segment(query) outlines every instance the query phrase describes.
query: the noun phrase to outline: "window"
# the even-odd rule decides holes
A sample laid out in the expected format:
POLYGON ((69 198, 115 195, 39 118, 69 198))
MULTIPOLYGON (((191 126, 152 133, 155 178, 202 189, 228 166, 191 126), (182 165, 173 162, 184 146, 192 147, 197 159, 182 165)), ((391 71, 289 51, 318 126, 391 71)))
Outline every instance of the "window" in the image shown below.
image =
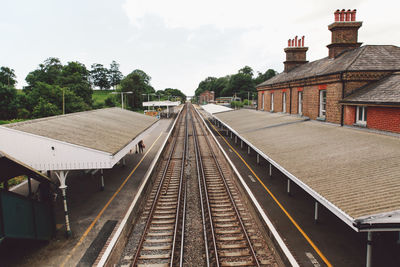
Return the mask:
POLYGON ((261 110, 262 110, 266 109, 264 107, 264 93, 262 93, 261 96, 261 110))
POLYGON ((319 113, 319 117, 324 119, 326 116, 326 90, 320 90, 319 95, 320 93, 320 104, 319 113))
POLYGON ((298 93, 298 114, 301 115, 302 115, 302 100, 303 102, 302 93, 304 92, 300 91, 298 93))
POLYGON ((272 113, 274 110, 274 93, 271 93, 271 97, 270 110, 272 113))
POLYGON ((286 113, 286 94, 287 93, 283 92, 282 99, 282 112, 286 113))
POLYGON ((359 106, 357 107, 356 116, 356 124, 363 125, 361 126, 366 126, 367 122, 367 107, 363 106, 359 106))

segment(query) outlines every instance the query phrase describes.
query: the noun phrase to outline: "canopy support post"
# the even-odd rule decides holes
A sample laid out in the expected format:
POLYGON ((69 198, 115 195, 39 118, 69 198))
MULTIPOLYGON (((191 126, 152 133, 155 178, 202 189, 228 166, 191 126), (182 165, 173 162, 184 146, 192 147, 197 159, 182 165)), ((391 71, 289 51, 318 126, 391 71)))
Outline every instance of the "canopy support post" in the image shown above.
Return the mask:
POLYGON ((101 174, 101 189, 99 190, 104 191, 104 174, 103 169, 100 170, 101 174))
POLYGON ((366 263, 366 267, 371 267, 372 265, 372 261, 371 263, 372 259, 372 232, 370 231, 368 232, 367 241, 367 248, 366 263))
POLYGON ((66 235, 67 239, 70 235, 71 237, 71 231, 69 217, 67 204, 66 191, 67 186, 66 185, 66 179, 69 172, 69 171, 63 172, 65 171, 60 171, 58 174, 56 171, 56 176, 57 176, 60 182, 60 187, 59 187, 62 191, 64 208, 65 218, 66 231, 66 235))

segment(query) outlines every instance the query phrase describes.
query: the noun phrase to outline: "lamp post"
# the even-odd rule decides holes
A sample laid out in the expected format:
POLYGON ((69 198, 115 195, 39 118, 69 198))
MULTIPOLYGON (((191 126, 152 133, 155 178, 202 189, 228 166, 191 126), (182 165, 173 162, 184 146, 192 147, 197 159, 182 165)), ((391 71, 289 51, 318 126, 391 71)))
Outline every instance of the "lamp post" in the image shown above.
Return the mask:
POLYGON ((124 92, 120 91, 122 92, 113 92, 110 94, 121 94, 121 108, 124 109, 123 95, 126 94, 131 94, 134 92, 124 92))

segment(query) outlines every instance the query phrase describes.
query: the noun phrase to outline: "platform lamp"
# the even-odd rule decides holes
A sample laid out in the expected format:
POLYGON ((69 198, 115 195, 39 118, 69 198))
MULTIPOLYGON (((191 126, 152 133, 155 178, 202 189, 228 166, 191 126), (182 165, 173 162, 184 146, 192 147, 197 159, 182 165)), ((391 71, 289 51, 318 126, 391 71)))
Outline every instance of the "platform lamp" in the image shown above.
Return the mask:
POLYGON ((110 94, 121 94, 121 108, 124 109, 123 100, 123 95, 126 94, 131 94, 134 92, 124 92, 120 91, 122 92, 113 92, 110 94))

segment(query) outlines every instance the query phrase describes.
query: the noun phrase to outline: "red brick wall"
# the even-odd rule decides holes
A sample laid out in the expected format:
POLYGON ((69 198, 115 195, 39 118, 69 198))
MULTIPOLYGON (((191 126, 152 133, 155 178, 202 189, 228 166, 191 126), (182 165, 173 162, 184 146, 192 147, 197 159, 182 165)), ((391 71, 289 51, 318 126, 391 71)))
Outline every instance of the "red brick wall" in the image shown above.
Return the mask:
POLYGON ((400 108, 373 107, 367 107, 367 127, 369 128, 387 131, 395 132, 400 133, 400 108))
POLYGON ((344 124, 347 125, 353 125, 355 122, 356 111, 356 107, 354 106, 344 106, 344 124))

